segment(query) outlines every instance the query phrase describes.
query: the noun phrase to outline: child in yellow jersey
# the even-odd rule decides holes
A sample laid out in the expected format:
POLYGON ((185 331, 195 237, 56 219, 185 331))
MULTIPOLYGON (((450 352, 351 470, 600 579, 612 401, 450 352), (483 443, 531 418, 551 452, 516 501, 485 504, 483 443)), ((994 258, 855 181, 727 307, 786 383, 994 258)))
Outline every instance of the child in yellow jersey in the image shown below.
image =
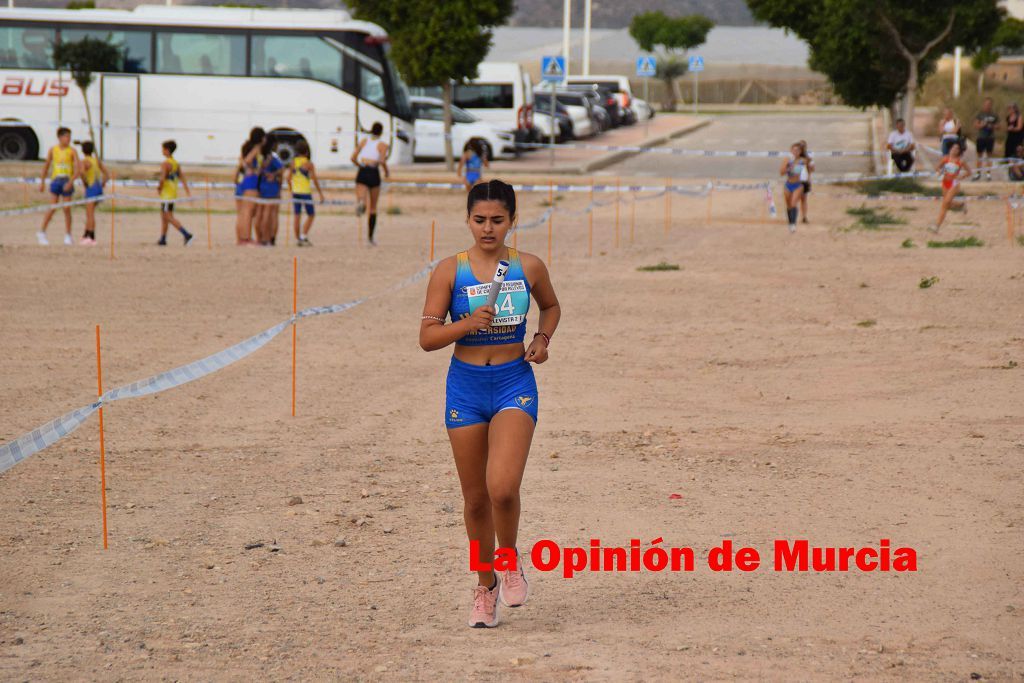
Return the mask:
POLYGON ((310 161, 310 150, 308 144, 305 140, 299 140, 295 147, 295 157, 287 169, 287 176, 286 180, 290 185, 293 201, 294 225, 294 231, 297 241, 297 246, 312 246, 309 240, 308 235, 315 217, 315 206, 313 202, 311 182, 316 187, 320 203, 324 202, 324 196, 318 178, 314 164, 310 161), (304 208, 307 216, 305 223, 300 230, 301 215, 304 208))
POLYGON ((173 214, 174 208, 174 201, 178 196, 178 184, 179 180, 190 198, 191 193, 179 163, 173 157, 177 143, 171 139, 162 143, 162 152, 165 158, 161 166, 158 188, 158 192, 161 199, 161 233, 158 246, 167 246, 166 237, 169 225, 174 225, 183 236, 185 246, 189 245, 193 238, 193 234, 186 230, 173 214))
POLYGON ((84 234, 80 241, 81 245, 95 245, 95 229, 96 223, 95 214, 99 199, 103 194, 103 189, 109 178, 109 173, 104 165, 95 154, 94 145, 91 141, 81 143, 83 157, 80 163, 80 173, 85 189, 85 199, 96 199, 96 201, 90 202, 85 205, 86 219, 84 234))
MULTIPOLYGON (((65 127, 57 129, 58 144, 52 147, 48 152, 41 176, 40 192, 46 192, 47 188, 46 180, 49 176, 50 203, 55 205, 61 202, 70 202, 74 188, 74 180, 79 177, 79 166, 77 154, 71 146, 71 130, 65 127)), ((56 209, 52 207, 45 215, 40 229, 37 233, 37 241, 44 246, 49 244, 45 231, 56 209)), ((70 207, 64 207, 66 233, 64 239, 64 245, 72 245, 72 221, 70 207)))

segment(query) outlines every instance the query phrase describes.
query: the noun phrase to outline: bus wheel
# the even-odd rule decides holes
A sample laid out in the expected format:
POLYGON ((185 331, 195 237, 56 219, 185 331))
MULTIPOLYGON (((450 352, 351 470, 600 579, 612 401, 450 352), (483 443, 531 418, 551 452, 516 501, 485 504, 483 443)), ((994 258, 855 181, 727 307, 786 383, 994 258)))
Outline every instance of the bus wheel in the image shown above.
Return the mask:
POLYGON ((276 142, 276 151, 282 162, 286 165, 290 164, 295 157, 295 146, 300 141, 306 141, 303 135, 297 131, 290 129, 276 129, 269 132, 276 142))
POLYGON ((0 126, 0 160, 35 160, 38 155, 38 142, 35 135, 29 127, 14 127, 0 126))

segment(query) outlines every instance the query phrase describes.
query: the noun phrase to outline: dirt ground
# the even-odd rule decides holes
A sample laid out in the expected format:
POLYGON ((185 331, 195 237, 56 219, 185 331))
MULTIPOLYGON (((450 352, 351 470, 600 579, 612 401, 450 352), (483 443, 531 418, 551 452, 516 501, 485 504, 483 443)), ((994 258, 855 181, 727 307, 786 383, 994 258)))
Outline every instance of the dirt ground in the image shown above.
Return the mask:
MULTIPOLYGON (((546 537, 564 545, 628 545, 632 538, 694 548, 701 558, 724 538, 759 549, 767 565, 754 573, 712 573, 702 560, 693 573, 583 573, 572 579, 528 569, 532 599, 491 631, 465 627, 472 585, 459 489, 442 421, 444 375, 450 352, 424 353, 416 344, 425 282, 338 315, 303 321, 298 330, 298 417, 290 417, 290 333, 219 374, 155 396, 118 402, 105 410, 110 550, 101 549, 97 419, 0 476, 0 678, 7 680, 600 680, 717 679, 1024 680, 1024 435, 1024 247, 1008 245, 1003 202, 977 202, 939 238, 977 235, 984 248, 926 249, 933 202, 875 204, 908 221, 889 230, 854 230, 845 209, 862 201, 819 186, 812 199, 812 223, 790 236, 781 222, 761 224, 762 192, 715 193, 709 225, 705 198, 675 198, 667 236, 661 199, 621 207, 617 247, 613 207, 596 212, 592 258, 585 215, 556 215, 551 273, 565 313, 547 364, 539 367, 540 419, 523 488, 522 548, 546 537), (773 540, 801 538, 821 546, 912 546, 920 556, 917 573, 787 573, 769 567, 773 540), (662 261, 681 266, 679 271, 639 272, 662 261)), ((299 256, 299 306, 339 303, 380 291, 427 263, 431 220, 436 220, 439 257, 469 246, 461 193, 394 194, 375 249, 360 243, 352 214, 321 215, 311 235, 316 248, 235 248, 229 207, 215 204, 208 250, 205 213, 183 213, 199 244, 157 248, 155 212, 116 213, 117 259, 109 259, 110 213, 101 212, 97 247, 57 247, 62 225, 56 217, 48 249, 33 244, 38 215, 0 219, 0 440, 7 441, 95 397, 94 324, 102 324, 104 384, 111 388, 208 355, 285 319, 290 312, 292 256, 299 256)), ((523 231, 518 246, 546 258, 547 228, 523 231)), ((523 221, 540 215, 543 193, 521 197, 523 221)), ((587 196, 565 193, 558 205, 579 210, 587 196)), ((2 187, 0 205, 19 204, 19 188, 2 187)))

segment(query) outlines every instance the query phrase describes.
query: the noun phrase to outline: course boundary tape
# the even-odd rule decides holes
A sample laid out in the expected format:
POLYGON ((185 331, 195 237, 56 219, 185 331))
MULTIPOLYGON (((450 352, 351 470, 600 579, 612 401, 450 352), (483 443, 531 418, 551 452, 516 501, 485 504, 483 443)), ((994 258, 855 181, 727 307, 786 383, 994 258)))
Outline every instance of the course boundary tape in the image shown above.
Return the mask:
POLYGON ((206 357, 141 380, 107 391, 98 400, 64 414, 5 444, 0 447, 0 475, 20 462, 58 441, 74 431, 100 408, 117 400, 140 397, 162 392, 201 378, 227 367, 257 351, 290 326, 298 323, 301 319, 344 312, 369 301, 403 289, 426 277, 437 264, 435 260, 414 274, 374 294, 342 304, 312 307, 304 309, 275 325, 232 346, 206 357))

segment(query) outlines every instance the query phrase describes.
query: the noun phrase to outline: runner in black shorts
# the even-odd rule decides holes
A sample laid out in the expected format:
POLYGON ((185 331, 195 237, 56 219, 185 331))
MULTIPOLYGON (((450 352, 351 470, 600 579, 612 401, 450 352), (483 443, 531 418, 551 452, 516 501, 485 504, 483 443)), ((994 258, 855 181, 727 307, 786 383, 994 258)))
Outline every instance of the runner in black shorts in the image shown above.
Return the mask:
POLYGON ((986 170, 986 179, 991 180, 991 162, 990 158, 994 150, 995 134, 999 124, 999 117, 994 111, 992 98, 986 97, 981 111, 975 116, 974 125, 977 135, 976 141, 977 163, 977 169, 974 179, 980 179, 982 170, 986 170))
POLYGON ((385 178, 389 176, 389 170, 386 162, 389 145, 381 140, 383 125, 376 121, 371 128, 371 136, 360 141, 351 158, 352 162, 359 167, 356 178, 357 206, 357 215, 361 215, 368 208, 368 238, 371 246, 376 246, 375 233, 377 214, 377 202, 379 197, 381 182, 380 168, 383 169, 385 178))

